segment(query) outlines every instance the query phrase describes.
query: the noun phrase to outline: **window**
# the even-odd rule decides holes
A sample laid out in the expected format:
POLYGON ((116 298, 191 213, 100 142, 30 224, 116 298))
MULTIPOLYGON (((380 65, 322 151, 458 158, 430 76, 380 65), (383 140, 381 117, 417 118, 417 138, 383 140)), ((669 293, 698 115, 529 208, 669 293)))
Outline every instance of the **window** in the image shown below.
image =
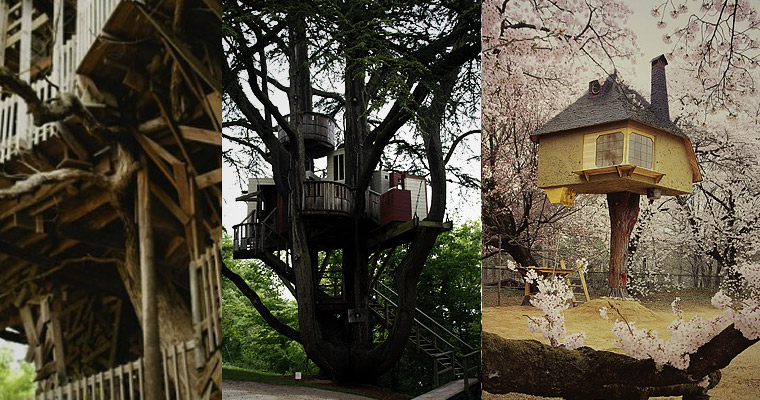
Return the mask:
POLYGON ((628 156, 629 163, 634 165, 649 169, 652 169, 653 163, 653 141, 651 138, 635 133, 631 133, 629 140, 629 158, 628 156))
POLYGON ((621 164, 623 160, 623 152, 624 136, 620 131, 615 133, 599 135, 596 140, 596 152, 595 161, 596 167, 602 167, 621 164))
POLYGON ((333 181, 341 181, 345 179, 344 156, 344 154, 338 154, 333 156, 333 181))

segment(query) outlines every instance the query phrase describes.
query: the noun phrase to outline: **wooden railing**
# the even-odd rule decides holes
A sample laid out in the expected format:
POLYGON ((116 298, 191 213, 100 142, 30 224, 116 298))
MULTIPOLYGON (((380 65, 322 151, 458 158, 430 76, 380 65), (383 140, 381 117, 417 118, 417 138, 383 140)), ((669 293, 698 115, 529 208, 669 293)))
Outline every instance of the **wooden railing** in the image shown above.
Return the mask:
POLYGON ((366 200, 366 216, 374 221, 379 224, 380 222, 380 194, 369 189, 365 192, 366 200))
MULTIPOLYGON (((143 399, 144 394, 144 358, 139 359, 96 374, 92 375, 40 393, 35 396, 35 400, 128 400, 136 400, 143 399)), ((180 343, 167 349, 161 349, 162 360, 164 399, 171 400, 194 399, 198 397, 192 393, 196 390, 192 377, 198 374, 192 370, 196 369, 193 359, 196 346, 194 340, 180 343)))
POLYGON ((308 182, 304 182, 301 209, 304 214, 315 213, 335 213, 350 214, 353 210, 353 191, 346 185, 341 183, 325 181, 312 181, 308 182))
MULTIPOLYGON (((220 387, 220 376, 213 376, 220 361, 219 348, 221 340, 221 251, 218 242, 214 244, 192 262, 189 269, 190 277, 192 315, 195 331, 194 339, 161 349, 161 360, 163 375, 164 399, 171 400, 209 398, 213 386, 220 387)), ((143 357, 136 360, 37 394, 36 400, 92 400, 96 399, 109 400, 138 400, 143 398, 144 372, 145 367, 143 357)))
MULTIPOLYGON (((54 43, 52 66, 47 80, 43 79, 37 80, 31 83, 32 88, 36 91, 42 100, 47 100, 57 95, 59 91, 74 92, 76 87, 76 70, 101 31, 104 25, 116 7, 122 0, 79 0, 77 4, 77 13, 76 32, 73 37, 68 40, 54 43)), ((14 156, 46 140, 53 135, 59 133, 57 123, 51 123, 38 127, 34 127, 31 116, 26 113, 26 108, 21 98, 14 95, 0 100, 0 164, 5 163, 14 156)))
MULTIPOLYGON (((222 305, 221 290, 221 251, 218 244, 214 243, 197 259, 191 263, 190 270, 191 302, 192 315, 195 328, 196 339, 205 350, 202 359, 208 359, 221 346, 221 309, 222 305)), ((200 354, 196 354, 196 358, 200 358, 200 354)))
POLYGON ((78 44, 76 52, 76 65, 78 66, 85 56, 90 47, 95 41, 97 37, 101 32, 103 27, 116 7, 122 0, 80 0, 77 4, 77 26, 75 39, 78 44))
MULTIPOLYGON (((415 316, 411 334, 409 339, 415 346, 431 356, 433 364, 433 386, 437 387, 446 382, 456 379, 463 379, 465 393, 470 386, 477 384, 479 377, 480 351, 472 347, 455 334, 419 309, 415 308, 414 314, 415 316)), ((374 301, 369 308, 385 322, 391 321, 397 307, 398 294, 382 282, 378 282, 378 288, 373 290, 374 301)))

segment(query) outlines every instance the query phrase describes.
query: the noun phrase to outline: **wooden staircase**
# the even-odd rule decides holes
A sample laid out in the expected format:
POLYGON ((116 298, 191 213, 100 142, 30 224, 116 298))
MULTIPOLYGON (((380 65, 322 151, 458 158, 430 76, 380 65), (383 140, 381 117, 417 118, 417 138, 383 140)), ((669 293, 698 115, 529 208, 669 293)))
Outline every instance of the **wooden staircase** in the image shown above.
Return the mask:
MULTIPOLYGON (((480 351, 469 345, 456 335, 419 309, 415 307, 415 319, 409 339, 412 345, 430 357, 433 363, 433 388, 438 388, 456 381, 461 381, 460 390, 448 390, 449 395, 440 398, 452 398, 463 394, 468 397, 470 387, 478 384, 480 371, 480 351)), ((381 322, 386 328, 391 326, 396 312, 398 295, 386 285, 378 282, 378 288, 373 290, 373 300, 370 304, 370 310, 381 322)))

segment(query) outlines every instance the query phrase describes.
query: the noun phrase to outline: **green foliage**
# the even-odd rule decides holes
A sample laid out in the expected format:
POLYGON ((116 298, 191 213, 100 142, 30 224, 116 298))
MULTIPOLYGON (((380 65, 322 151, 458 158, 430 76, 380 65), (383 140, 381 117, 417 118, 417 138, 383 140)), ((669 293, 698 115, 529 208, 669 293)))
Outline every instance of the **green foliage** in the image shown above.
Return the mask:
POLYGON ((12 350, 4 346, 0 348, 0 400, 24 400, 33 398, 34 394, 34 367, 29 363, 24 361, 20 361, 15 368, 12 368, 13 360, 12 350))
MULTIPOLYGON (((454 333, 475 349, 480 348, 481 316, 480 270, 481 227, 479 222, 467 221, 444 233, 437 238, 436 245, 430 254, 420 277, 417 294, 417 308, 422 311, 454 333)), ((432 359, 420 351, 409 347, 395 369, 381 378, 381 384, 391 387, 395 391, 408 394, 420 394, 432 389, 432 359)), ((392 286, 391 277, 386 277, 386 284, 392 286)), ((404 252, 394 255, 400 259, 404 252)))
MULTIPOLYGON (((222 344, 223 360, 225 364, 261 371, 283 374, 290 374, 297 371, 305 373, 316 373, 316 367, 308 359, 301 345, 279 334, 267 324, 241 292, 228 280, 224 279, 222 284, 223 290, 223 313, 222 318, 223 340, 222 344)), ((276 317, 285 323, 297 329, 297 304, 292 300, 285 299, 277 277, 272 270, 255 261, 232 260, 232 245, 230 237, 226 235, 223 239, 223 260, 228 267, 245 279, 248 284, 261 298, 263 302, 276 317)))
MULTIPOLYGON (((475 349, 480 347, 480 271, 481 227, 479 222, 467 221, 440 235, 433 250, 429 256, 418 283, 417 307, 456 334, 475 349)), ((301 370, 304 374, 317 373, 316 367, 308 361, 302 347, 278 334, 266 324, 246 299, 228 280, 223 281, 224 298, 223 327, 223 355, 225 365, 282 374, 289 374, 301 370)), ((256 291, 273 314, 289 325, 297 328, 297 306, 295 302, 284 298, 282 290, 276 283, 278 279, 271 270, 258 263, 231 259, 231 243, 228 236, 224 238, 224 262, 234 271, 244 277, 251 287, 256 291)), ((396 369, 381 377, 381 384, 398 392, 410 394, 419 394, 432 389, 432 359, 423 353, 410 348, 403 356, 396 369)), ((341 265, 341 252, 333 252, 328 269, 341 265)), ((390 264, 400 261, 406 251, 397 251, 390 264)), ((383 283, 393 287, 392 274, 385 273, 383 283)), ((332 283, 329 277, 320 282, 327 287, 332 283)), ((233 375, 240 372, 224 372, 233 375)))

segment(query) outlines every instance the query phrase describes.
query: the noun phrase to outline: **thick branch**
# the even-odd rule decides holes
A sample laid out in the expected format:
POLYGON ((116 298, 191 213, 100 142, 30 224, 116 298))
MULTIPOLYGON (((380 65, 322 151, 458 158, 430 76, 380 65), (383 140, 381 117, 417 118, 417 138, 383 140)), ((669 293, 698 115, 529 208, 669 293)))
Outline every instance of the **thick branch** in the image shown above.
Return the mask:
POLYGON ((684 390, 695 390, 693 386, 705 376, 710 374, 712 383, 718 379, 717 371, 727 366, 733 358, 758 340, 747 340, 732 324, 692 355, 689 368, 684 371, 665 365, 659 372, 651 359, 638 360, 626 355, 605 351, 599 351, 586 347, 572 351, 562 347, 552 347, 533 340, 509 340, 487 332, 482 333, 483 363, 483 389, 492 393, 517 392, 549 397, 590 398, 611 397, 611 389, 619 394, 624 392, 643 394, 642 390, 651 395, 660 390, 673 390, 672 385, 685 385, 684 390))
MULTIPOLYGON (((73 181, 86 181, 105 189, 111 189, 117 180, 121 180, 122 174, 117 174, 109 177, 95 172, 77 169, 65 168, 49 171, 40 172, 30 175, 27 179, 16 182, 14 185, 6 188, 0 189, 0 200, 15 198, 22 195, 30 193, 37 189, 43 185, 73 181)), ((128 165, 123 173, 129 176, 139 168, 139 163, 135 162, 128 165)))
POLYGON ((32 114, 35 126, 40 126, 46 123, 58 121, 62 121, 66 118, 72 116, 78 116, 91 134, 97 134, 108 133, 108 129, 101 124, 84 106, 79 98, 71 93, 63 92, 57 97, 44 101, 39 98, 33 88, 26 82, 17 77, 13 72, 6 67, 0 65, 0 88, 17 95, 22 98, 27 105, 28 112, 32 114))
POLYGON ((222 267, 222 275, 236 285, 243 295, 245 295, 253 306, 267 323, 279 333, 297 342, 301 342, 300 333, 294 329, 278 320, 262 302, 257 293, 246 283, 244 279, 229 269, 223 262, 222 267))

